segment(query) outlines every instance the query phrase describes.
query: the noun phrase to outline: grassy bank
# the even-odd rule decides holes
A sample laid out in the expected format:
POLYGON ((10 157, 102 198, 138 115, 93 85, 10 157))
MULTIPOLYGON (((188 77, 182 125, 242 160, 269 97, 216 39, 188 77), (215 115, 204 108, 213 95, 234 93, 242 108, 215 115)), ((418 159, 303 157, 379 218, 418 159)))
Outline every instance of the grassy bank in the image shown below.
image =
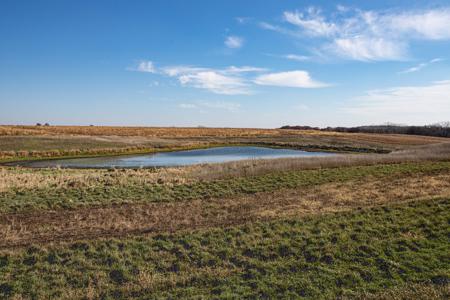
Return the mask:
POLYGON ((162 234, 151 238, 134 238, 73 243, 51 246, 34 246, 27 249, 0 251, 0 295, 5 298, 19 295, 28 298, 57 298, 74 299, 113 298, 118 299, 141 298, 179 298, 198 297, 235 298, 294 298, 327 299, 346 296, 353 297, 385 294, 395 288, 394 294, 407 295, 411 293, 408 286, 417 286, 432 295, 448 296, 450 261, 448 250, 448 220, 450 216, 450 199, 432 199, 340 213, 256 223, 242 226, 171 235, 162 234), (399 287, 406 286, 402 291, 399 287))
POLYGON ((305 170, 274 172, 258 176, 244 176, 206 181, 202 180, 193 180, 183 183, 183 174, 179 179, 168 176, 168 182, 164 182, 164 178, 157 176, 149 170, 136 171, 118 170, 107 171, 103 170, 85 171, 70 170, 69 173, 59 170, 46 169, 42 170, 12 169, 3 169, 2 183, 0 191, 0 212, 6 212, 42 209, 72 208, 81 206, 117 204, 122 203, 139 203, 185 201, 196 199, 201 199, 231 197, 240 195, 274 191, 282 189, 293 189, 312 186, 332 182, 344 182, 349 180, 388 177, 395 178, 400 175, 409 175, 448 173, 450 169, 450 162, 427 162, 423 163, 409 163, 310 170, 305 170), (61 176, 57 174, 69 174, 68 176, 61 176), (146 174, 150 177, 146 181, 146 174))
POLYGON ((303 145, 286 143, 268 142, 246 142, 238 143, 234 142, 222 143, 199 142, 195 143, 186 143, 186 145, 176 146, 158 146, 154 145, 146 146, 147 145, 120 147, 118 144, 116 147, 106 148, 92 146, 89 148, 62 149, 56 150, 52 149, 46 150, 31 150, 9 151, 0 151, 0 163, 6 163, 23 162, 39 160, 65 159, 76 158, 129 155, 138 154, 146 154, 166 152, 212 148, 216 147, 249 146, 291 149, 306 151, 319 152, 352 153, 389 153, 390 150, 379 148, 353 147, 349 146, 315 145, 303 145))

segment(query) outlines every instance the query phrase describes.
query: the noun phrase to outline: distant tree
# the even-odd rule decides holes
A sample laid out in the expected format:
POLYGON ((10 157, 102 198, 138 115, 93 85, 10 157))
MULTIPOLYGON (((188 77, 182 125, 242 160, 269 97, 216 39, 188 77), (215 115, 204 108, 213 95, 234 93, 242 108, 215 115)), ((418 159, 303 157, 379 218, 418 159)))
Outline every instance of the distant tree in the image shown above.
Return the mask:
POLYGON ((36 123, 36 126, 42 126, 42 124, 40 123, 36 123))
POLYGON ((50 126, 50 124, 49 123, 45 123, 44 126, 50 126))

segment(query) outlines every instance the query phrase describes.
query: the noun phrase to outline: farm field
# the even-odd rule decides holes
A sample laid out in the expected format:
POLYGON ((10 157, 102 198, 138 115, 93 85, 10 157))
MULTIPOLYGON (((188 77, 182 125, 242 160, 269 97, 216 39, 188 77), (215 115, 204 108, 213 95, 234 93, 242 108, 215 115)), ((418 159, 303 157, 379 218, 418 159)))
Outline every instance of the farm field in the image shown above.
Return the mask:
POLYGON ((335 152, 337 156, 245 161, 155 169, 92 169, 30 168, 6 164, 0 165, 0 299, 142 299, 205 298, 224 299, 247 298, 283 299, 447 299, 450 295, 450 143, 449 139, 418 136, 320 132, 316 131, 208 128, 170 128, 22 126, 0 126, 0 155, 2 163, 34 159, 166 151, 226 145, 259 145, 335 152))

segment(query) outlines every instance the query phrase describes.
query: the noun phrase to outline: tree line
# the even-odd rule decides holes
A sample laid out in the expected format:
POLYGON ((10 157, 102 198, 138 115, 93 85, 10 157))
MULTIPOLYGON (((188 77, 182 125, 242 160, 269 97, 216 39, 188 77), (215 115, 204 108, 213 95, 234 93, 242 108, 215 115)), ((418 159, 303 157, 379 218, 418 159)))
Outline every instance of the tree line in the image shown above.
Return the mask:
POLYGON ((279 129, 309 130, 315 130, 337 132, 360 133, 372 133, 395 134, 421 135, 425 136, 450 137, 450 122, 443 122, 435 124, 420 126, 412 126, 391 124, 379 125, 374 125, 351 127, 329 127, 323 128, 307 126, 291 126, 289 125, 283 126, 279 129))

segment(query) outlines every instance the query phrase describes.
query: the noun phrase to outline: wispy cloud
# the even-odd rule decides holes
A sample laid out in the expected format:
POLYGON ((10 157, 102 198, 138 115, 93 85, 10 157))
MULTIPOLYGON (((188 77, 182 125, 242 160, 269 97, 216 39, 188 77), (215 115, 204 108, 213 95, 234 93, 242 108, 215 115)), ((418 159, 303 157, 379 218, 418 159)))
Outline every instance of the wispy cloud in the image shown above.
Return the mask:
POLYGON ((175 66, 166 66, 161 68, 162 73, 167 75, 173 77, 185 74, 202 72, 203 71, 207 71, 210 69, 206 68, 197 67, 185 65, 177 65, 175 66))
POLYGON ((231 66, 223 70, 223 72, 228 73, 243 73, 260 72, 264 72, 268 70, 269 69, 256 67, 248 66, 237 67, 235 66, 231 66))
POLYGON ((235 112, 239 110, 241 106, 239 103, 220 101, 193 101, 195 102, 183 103, 179 104, 178 107, 184 109, 194 109, 203 110, 207 109, 222 110, 231 112, 235 112))
POLYGON ((440 58, 436 58, 427 62, 421 63, 417 65, 404 70, 398 73, 401 73, 399 74, 411 73, 419 71, 424 68, 430 65, 444 60, 440 58))
MULTIPOLYGON (((230 95, 246 95, 254 93, 253 89, 255 85, 259 85, 300 88, 318 88, 328 86, 327 84, 312 79, 307 71, 302 70, 298 70, 283 72, 272 72, 271 74, 269 69, 252 66, 229 66, 221 69, 186 65, 163 66, 158 68, 148 62, 145 64, 139 64, 145 72, 157 73, 161 75, 176 78, 182 86, 207 90, 215 94, 230 95)), ((294 58, 301 59, 299 56, 294 58)))
POLYGON ((399 41, 393 41, 383 38, 363 36, 355 36, 357 37, 345 38, 337 38, 330 44, 323 47, 323 49, 344 58, 362 61, 400 60, 403 60, 407 58, 406 43, 399 41))
POLYGON ((205 89, 217 94, 232 95, 243 95, 251 93, 249 82, 245 75, 248 73, 262 72, 267 70, 266 69, 252 66, 243 66, 239 67, 235 66, 231 66, 221 69, 187 66, 168 66, 161 69, 163 73, 171 77, 176 77, 183 86, 188 86, 196 88, 205 89))
POLYGON ((431 116, 450 115, 450 80, 445 80, 422 86, 403 86, 387 89, 367 91, 365 95, 356 98, 352 100, 352 104, 344 109, 345 111, 353 114, 369 116, 391 116, 395 117, 406 116, 411 119, 415 115, 420 115, 431 120, 431 116))
POLYGON ((266 22, 260 22, 259 21, 258 26, 263 29, 272 31, 287 35, 294 37, 301 37, 298 32, 287 28, 282 26, 276 25, 266 22))
POLYGON ((366 11, 341 7, 327 17, 319 8, 310 7, 304 11, 287 11, 283 13, 283 21, 291 26, 282 26, 265 23, 260 23, 261 27, 265 29, 275 31, 302 39, 317 39, 320 49, 314 49, 333 55, 348 59, 364 61, 401 60, 408 58, 411 41, 416 40, 450 40, 450 8, 422 10, 413 10, 400 12, 396 11, 366 11))
POLYGON ((319 88, 328 86, 327 84, 314 80, 311 77, 307 71, 299 70, 294 71, 280 72, 274 73, 264 74, 257 77, 254 81, 257 85, 275 86, 284 87, 307 88, 319 88))
POLYGON ((310 57, 308 56, 292 54, 286 54, 288 55, 283 55, 284 58, 295 61, 305 61, 310 59, 310 57))
POLYGON ((313 36, 332 36, 339 32, 339 25, 332 22, 328 22, 322 14, 318 8, 311 7, 307 9, 306 14, 299 12, 292 12, 288 11, 284 12, 283 17, 285 21, 294 25, 300 28, 307 34, 313 36))
POLYGON ((151 61, 141 60, 143 61, 139 61, 137 65, 128 69, 128 70, 141 72, 152 73, 156 73, 156 69, 153 62, 151 61))
POLYGON ((235 20, 240 24, 245 24, 251 21, 253 19, 250 17, 236 17, 235 20))
POLYGON ((191 86, 196 88, 205 89, 218 94, 232 95, 245 94, 249 94, 250 92, 247 85, 243 79, 237 76, 224 75, 216 71, 202 71, 200 72, 183 74, 178 78, 181 84, 185 86, 191 86))
POLYGON ((236 36, 229 36, 225 39, 224 43, 226 47, 233 49, 237 49, 242 47, 244 43, 244 38, 236 36))

